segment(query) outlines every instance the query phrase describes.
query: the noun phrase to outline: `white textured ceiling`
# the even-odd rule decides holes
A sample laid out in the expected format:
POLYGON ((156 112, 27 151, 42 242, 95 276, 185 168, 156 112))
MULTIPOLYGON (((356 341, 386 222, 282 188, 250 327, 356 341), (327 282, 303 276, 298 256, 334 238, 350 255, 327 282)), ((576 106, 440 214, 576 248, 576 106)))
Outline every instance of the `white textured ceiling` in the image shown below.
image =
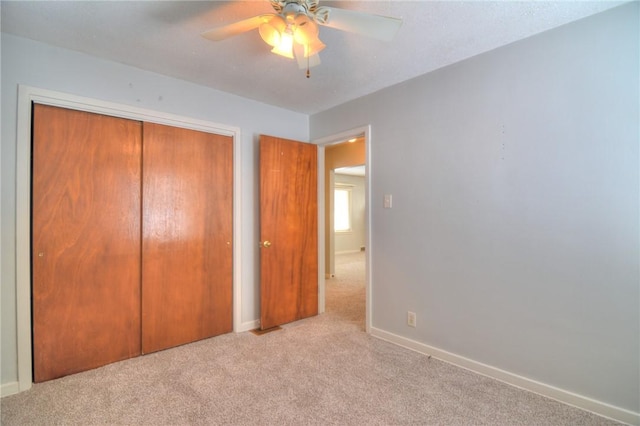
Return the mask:
POLYGON ((322 5, 402 18, 404 24, 393 42, 382 42, 328 28, 321 28, 320 37, 328 46, 320 55, 322 63, 313 69, 309 80, 294 62, 270 53, 269 48, 254 31, 219 42, 211 42, 201 37, 200 33, 213 27, 272 11, 269 1, 9 1, 1 0, 1 31, 86 53, 199 84, 309 115, 489 50, 616 6, 624 2, 602 1, 359 1, 320 1, 322 5))

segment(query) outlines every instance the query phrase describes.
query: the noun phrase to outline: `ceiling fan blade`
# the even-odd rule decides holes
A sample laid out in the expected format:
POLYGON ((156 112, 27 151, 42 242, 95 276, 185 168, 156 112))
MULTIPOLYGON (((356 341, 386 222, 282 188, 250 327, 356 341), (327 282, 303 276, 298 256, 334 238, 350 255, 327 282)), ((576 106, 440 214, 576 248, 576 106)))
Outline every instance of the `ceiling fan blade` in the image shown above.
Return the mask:
POLYGON ((208 30, 201 34, 203 37, 213 41, 219 41, 257 28, 262 24, 270 21, 276 14, 264 14, 230 24, 208 30))
POLYGON ((329 7, 322 7, 321 9, 328 11, 328 16, 325 22, 319 22, 319 24, 327 27, 359 34, 367 36, 384 41, 390 41, 394 38, 402 23, 401 19, 370 14, 344 9, 329 7))

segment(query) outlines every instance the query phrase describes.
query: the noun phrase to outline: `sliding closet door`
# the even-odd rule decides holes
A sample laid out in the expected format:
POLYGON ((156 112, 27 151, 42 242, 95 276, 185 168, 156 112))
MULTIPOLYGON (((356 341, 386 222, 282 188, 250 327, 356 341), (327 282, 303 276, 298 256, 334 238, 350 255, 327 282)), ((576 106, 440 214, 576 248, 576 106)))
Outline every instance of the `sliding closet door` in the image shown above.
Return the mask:
POLYGON ((35 104, 33 115, 32 213, 33 337, 34 381, 38 382, 93 368, 140 354, 140 293, 141 123, 133 121, 35 104))
POLYGON ((223 136, 144 122, 143 177, 142 321, 142 351, 148 353, 232 331, 232 137, 223 136))

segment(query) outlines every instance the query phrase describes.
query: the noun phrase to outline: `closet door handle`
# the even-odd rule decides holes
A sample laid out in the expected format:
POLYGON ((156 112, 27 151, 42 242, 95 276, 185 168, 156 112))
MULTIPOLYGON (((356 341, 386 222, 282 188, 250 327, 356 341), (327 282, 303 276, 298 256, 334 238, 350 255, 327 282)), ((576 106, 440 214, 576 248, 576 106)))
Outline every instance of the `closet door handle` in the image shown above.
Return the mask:
POLYGON ((270 241, 266 240, 264 242, 260 242, 259 245, 261 247, 268 248, 270 247, 272 243, 270 241))

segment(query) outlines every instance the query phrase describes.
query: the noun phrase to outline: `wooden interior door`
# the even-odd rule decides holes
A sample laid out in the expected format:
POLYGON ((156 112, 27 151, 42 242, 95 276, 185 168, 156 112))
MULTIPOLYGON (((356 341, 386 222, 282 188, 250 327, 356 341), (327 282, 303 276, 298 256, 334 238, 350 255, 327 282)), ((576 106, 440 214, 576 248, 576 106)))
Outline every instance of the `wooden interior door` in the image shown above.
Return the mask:
POLYGON ((232 169, 233 141, 231 137, 149 123, 144 123, 143 172, 142 327, 142 352, 147 353, 218 335, 232 330, 232 231, 233 194, 232 169))
POLYGON ((318 314, 318 261, 317 188, 317 145, 267 136, 260 136, 260 227, 261 249, 260 263, 261 267, 261 329, 265 329, 318 314))
POLYGON ((86 370, 140 354, 140 235, 141 127, 139 122, 36 104, 33 113, 32 240, 32 284, 34 381, 39 382, 86 370))

